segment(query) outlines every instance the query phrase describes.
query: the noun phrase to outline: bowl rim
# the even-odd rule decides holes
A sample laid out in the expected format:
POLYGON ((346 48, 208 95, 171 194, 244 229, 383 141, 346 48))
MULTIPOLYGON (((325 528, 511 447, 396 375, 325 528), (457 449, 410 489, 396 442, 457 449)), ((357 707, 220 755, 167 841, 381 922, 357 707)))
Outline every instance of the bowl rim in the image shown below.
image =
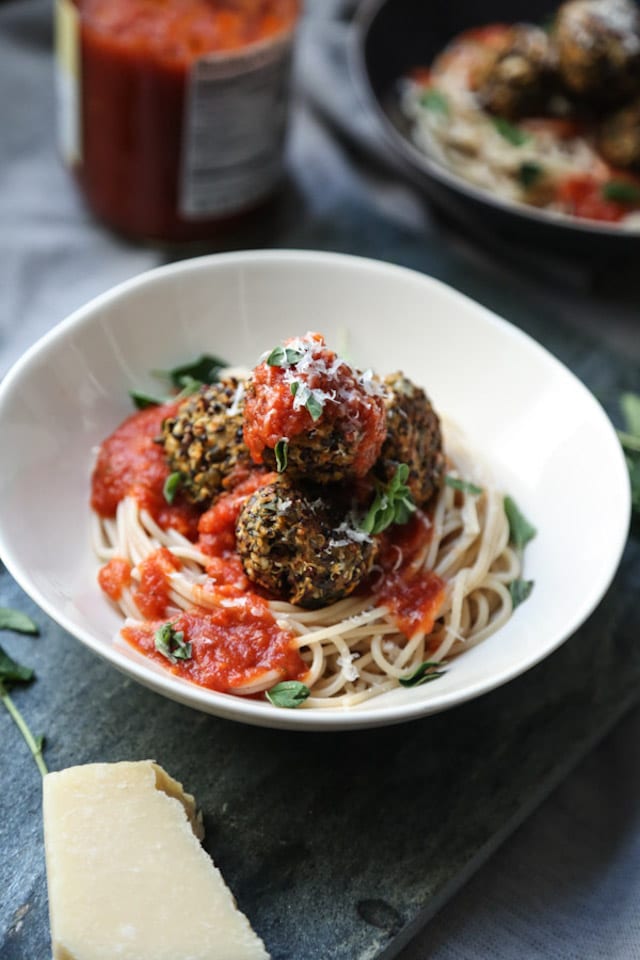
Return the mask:
POLYGON ((19 358, 0 383, 0 423, 5 402, 31 364, 52 346, 77 328, 91 326, 98 310, 164 278, 220 268, 226 265, 285 264, 313 264, 405 277, 445 294, 451 302, 470 306, 482 315, 485 322, 501 331, 503 335, 525 344, 568 378, 590 406, 611 439, 610 471, 618 473, 619 528, 614 531, 609 546, 611 565, 608 574, 582 601, 559 635, 541 645, 539 649, 489 677, 474 681, 463 689, 408 703, 376 706, 376 697, 354 708, 328 710, 268 710, 264 703, 214 691, 181 680, 170 673, 151 671, 147 663, 135 660, 72 622, 65 612, 48 599, 13 555, 11 544, 6 538, 0 512, 0 558, 17 583, 51 619, 103 659, 140 682, 169 698, 223 718, 272 728, 314 731, 331 731, 385 726, 417 719, 446 710, 496 689, 533 667, 559 647, 588 617, 598 605, 617 571, 627 538, 631 514, 630 484, 624 455, 610 420, 596 398, 573 372, 530 335, 484 306, 437 279, 410 268, 380 260, 348 254, 311 250, 277 249, 234 251, 186 259, 145 271, 105 291, 74 311, 41 337, 19 358))
POLYGON ((585 218, 572 217, 563 213, 543 210, 523 203, 510 201, 500 197, 464 179, 421 150, 397 129, 387 114, 374 90, 367 67, 365 53, 366 42, 371 28, 382 8, 391 4, 392 0, 360 0, 353 18, 353 28, 348 45, 352 76, 364 104, 376 118, 380 129, 389 145, 396 151, 397 155, 409 168, 407 172, 415 181, 425 177, 435 180, 456 193, 493 208, 501 213, 519 218, 524 225, 530 220, 539 225, 558 228, 566 233, 576 232, 583 235, 600 238, 607 237, 618 243, 637 241, 640 237, 640 229, 629 229, 585 218))

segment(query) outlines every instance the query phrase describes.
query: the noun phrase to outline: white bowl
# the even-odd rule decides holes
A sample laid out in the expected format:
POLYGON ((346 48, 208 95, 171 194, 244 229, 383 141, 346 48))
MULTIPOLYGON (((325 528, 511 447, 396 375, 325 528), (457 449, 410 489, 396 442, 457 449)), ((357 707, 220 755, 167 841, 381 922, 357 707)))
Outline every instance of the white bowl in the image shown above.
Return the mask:
POLYGON ((264 726, 305 729, 343 729, 390 724, 441 711, 504 684, 548 655, 584 621, 603 595, 621 558, 630 516, 629 483, 624 459, 612 425, 593 397, 575 377, 535 341, 479 305, 427 276, 381 262, 325 253, 282 251, 232 253, 185 261, 146 273, 93 300, 46 335, 15 366, 0 386, 0 447, 5 453, 0 479, 0 555, 19 584, 53 619, 113 665, 162 694, 209 713, 264 726), (113 644, 121 620, 98 589, 89 533, 89 483, 95 447, 131 412, 129 389, 158 389, 148 371, 173 367, 208 350, 235 364, 252 365, 261 353, 284 338, 317 329, 339 348, 347 336, 352 361, 385 373, 400 369, 426 388, 436 408, 461 426, 471 446, 490 464, 499 486, 512 495, 539 532, 526 551, 525 576, 536 581, 533 593, 502 630, 456 659, 437 683, 394 691, 347 710, 289 710, 200 688, 113 644))

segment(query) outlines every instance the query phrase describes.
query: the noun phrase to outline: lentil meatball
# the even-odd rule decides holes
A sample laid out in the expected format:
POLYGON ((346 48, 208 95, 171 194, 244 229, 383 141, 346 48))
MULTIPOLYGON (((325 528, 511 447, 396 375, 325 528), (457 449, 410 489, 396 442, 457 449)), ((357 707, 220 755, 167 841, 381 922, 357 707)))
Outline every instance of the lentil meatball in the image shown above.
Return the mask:
POLYGON ((174 417, 164 420, 162 433, 165 452, 172 471, 180 472, 182 476, 182 490, 189 501, 206 507, 222 490, 231 474, 239 466, 250 463, 250 457, 243 440, 243 404, 244 382, 234 377, 228 377, 213 385, 202 387, 199 393, 184 401, 174 417))
POLYGON ((597 139, 597 145, 600 152, 606 161, 616 167, 640 169, 640 99, 636 99, 627 106, 604 119, 600 127, 597 139))
POLYGON ((387 434, 375 471, 385 483, 390 481, 397 469, 399 463, 406 463, 409 467, 409 477, 407 485, 417 506, 424 506, 442 486, 445 469, 445 459, 442 447, 442 439, 439 419, 424 391, 399 372, 388 376, 383 380, 386 388, 387 434))
POLYGON ((332 491, 329 499, 326 487, 294 484, 288 479, 280 478, 257 490, 244 504, 236 523, 236 544, 245 572, 249 579, 277 596, 302 607, 315 608, 328 605, 349 595, 370 571, 377 552, 377 542, 356 527, 339 492, 332 491))
POLYGON ((362 477, 368 473, 378 457, 386 433, 383 391, 373 375, 360 372, 330 350, 320 334, 308 334, 288 341, 254 369, 248 383, 244 415, 244 437, 254 461, 297 478, 324 484, 362 477))
POLYGON ((543 111, 557 81, 557 63, 555 50, 546 33, 538 27, 519 23, 505 33, 504 41, 493 50, 475 74, 474 80, 477 96, 483 107, 498 115, 513 119, 543 111))
POLYGON ((593 104, 612 102, 640 90, 640 16, 635 0, 570 0, 560 7, 556 18, 555 37, 558 53, 560 74, 570 93, 587 98, 593 104))

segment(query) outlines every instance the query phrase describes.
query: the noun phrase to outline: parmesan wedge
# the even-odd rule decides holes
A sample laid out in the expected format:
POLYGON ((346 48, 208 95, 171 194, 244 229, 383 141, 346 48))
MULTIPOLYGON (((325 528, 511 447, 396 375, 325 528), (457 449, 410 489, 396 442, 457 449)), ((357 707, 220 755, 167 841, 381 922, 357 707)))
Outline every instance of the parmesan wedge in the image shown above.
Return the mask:
POLYGON ((269 960, 264 945, 238 908, 222 877, 199 842, 203 834, 193 797, 152 761, 81 765, 46 775, 43 784, 43 807, 53 960, 269 960))

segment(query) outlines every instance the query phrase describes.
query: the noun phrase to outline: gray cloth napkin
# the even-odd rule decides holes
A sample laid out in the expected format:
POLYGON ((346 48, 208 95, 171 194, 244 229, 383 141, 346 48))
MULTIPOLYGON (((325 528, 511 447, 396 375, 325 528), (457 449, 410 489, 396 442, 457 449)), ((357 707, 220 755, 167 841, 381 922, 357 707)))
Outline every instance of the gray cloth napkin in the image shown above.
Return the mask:
MULTIPOLYGON (((637 710, 611 735, 404 951, 401 960, 494 958, 630 960, 640 956, 640 716, 637 710)), ((55 146, 49 0, 10 0, 0 6, 0 346, 0 377, 25 349, 64 316, 99 292, 166 259, 166 254, 128 244, 98 226, 84 208, 75 186, 59 163, 55 146)), ((379 142, 373 125, 356 100, 345 63, 346 6, 333 0, 309 0, 298 53, 297 74, 298 105, 290 148, 293 176, 306 204, 304 216, 322 225, 335 209, 324 196, 321 179, 328 173, 317 157, 332 154, 332 177, 339 176, 343 193, 402 227, 423 232, 425 245, 434 242, 433 218, 418 196, 393 173, 393 160, 379 142), (330 120, 339 136, 350 135, 349 148, 337 140, 322 118, 330 120)), ((581 311, 581 324, 595 328, 603 322, 602 301, 590 295, 590 285, 579 276, 557 311, 581 311)), ((609 318, 612 345, 640 359, 640 340, 629 323, 637 313, 637 301, 619 306, 609 318)), ((486 301, 507 296, 490 285, 496 269, 477 251, 469 252, 467 283, 475 282, 486 301)), ((455 254, 456 244, 467 249, 464 238, 452 238, 449 250, 434 251, 433 262, 447 278, 447 259, 455 254)), ((283 235, 295 243, 295 229, 283 235)), ((342 249, 349 249, 349 236, 344 236, 342 249)), ((531 290, 540 285, 533 272, 531 290)))

